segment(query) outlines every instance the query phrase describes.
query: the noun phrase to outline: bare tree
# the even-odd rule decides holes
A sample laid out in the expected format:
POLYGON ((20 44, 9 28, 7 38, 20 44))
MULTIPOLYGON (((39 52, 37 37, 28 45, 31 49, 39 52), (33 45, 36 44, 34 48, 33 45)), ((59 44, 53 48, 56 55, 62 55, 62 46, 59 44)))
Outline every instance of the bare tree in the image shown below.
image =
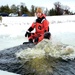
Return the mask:
POLYGON ((63 11, 62 6, 60 2, 55 2, 54 4, 56 12, 56 15, 62 15, 63 13, 63 11))

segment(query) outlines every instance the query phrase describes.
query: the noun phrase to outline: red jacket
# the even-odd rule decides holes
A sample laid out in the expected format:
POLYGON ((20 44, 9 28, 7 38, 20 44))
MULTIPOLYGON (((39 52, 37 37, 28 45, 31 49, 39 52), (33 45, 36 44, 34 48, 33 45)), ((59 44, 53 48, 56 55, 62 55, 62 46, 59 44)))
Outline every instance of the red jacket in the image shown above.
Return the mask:
POLYGON ((32 32, 30 31, 34 30, 35 27, 35 33, 42 34, 45 32, 49 31, 49 23, 47 19, 46 21, 46 18, 44 14, 41 15, 41 16, 37 18, 35 22, 34 21, 28 30, 28 31, 32 32))

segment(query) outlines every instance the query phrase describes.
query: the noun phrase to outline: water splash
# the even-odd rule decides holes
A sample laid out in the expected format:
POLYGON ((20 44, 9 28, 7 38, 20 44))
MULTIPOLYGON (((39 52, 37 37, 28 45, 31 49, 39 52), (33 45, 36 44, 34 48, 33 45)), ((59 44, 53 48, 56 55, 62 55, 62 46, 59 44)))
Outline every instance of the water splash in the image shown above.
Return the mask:
POLYGON ((75 48, 72 46, 65 45, 61 43, 51 43, 53 42, 46 39, 44 39, 44 40, 37 44, 35 47, 26 49, 18 53, 16 53, 17 57, 21 59, 23 64, 24 64, 24 66, 25 70, 29 72, 31 75, 35 74, 36 75, 51 75, 49 74, 53 73, 53 71, 52 67, 54 67, 56 65, 55 62, 57 59, 61 58, 65 60, 70 59, 74 59, 75 57, 75 48))
POLYGON ((75 47, 62 44, 63 43, 52 43, 52 41, 46 40, 47 39, 44 40, 38 44, 33 48, 29 48, 18 53, 17 52, 17 57, 23 58, 27 60, 27 59, 31 59, 32 58, 33 59, 37 57, 41 58, 42 57, 46 55, 48 55, 52 57, 58 58, 61 57, 63 59, 72 59, 70 58, 74 59, 75 57, 75 47))

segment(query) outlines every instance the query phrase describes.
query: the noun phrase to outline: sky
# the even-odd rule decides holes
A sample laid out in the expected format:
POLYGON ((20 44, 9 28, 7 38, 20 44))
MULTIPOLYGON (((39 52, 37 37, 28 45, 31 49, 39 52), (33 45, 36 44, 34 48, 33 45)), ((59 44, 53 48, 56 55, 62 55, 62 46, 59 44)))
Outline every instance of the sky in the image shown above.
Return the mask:
POLYGON ((38 6, 42 7, 45 7, 49 9, 53 8, 54 7, 54 3, 59 1, 61 4, 66 6, 66 5, 70 7, 70 11, 75 12, 75 0, 0 0, 0 6, 3 5, 7 5, 7 3, 10 7, 12 4, 19 5, 22 3, 26 3, 25 4, 29 10, 31 8, 31 4, 32 5, 40 7, 38 6))

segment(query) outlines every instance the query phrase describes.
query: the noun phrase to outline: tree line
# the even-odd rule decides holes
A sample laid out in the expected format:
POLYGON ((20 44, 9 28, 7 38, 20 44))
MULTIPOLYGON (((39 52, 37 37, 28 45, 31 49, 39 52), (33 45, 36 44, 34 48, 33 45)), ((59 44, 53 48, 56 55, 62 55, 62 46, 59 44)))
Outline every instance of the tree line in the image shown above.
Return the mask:
MULTIPOLYGON (((17 13, 19 17, 20 16, 23 14, 27 14, 29 16, 34 16, 36 14, 34 14, 36 10, 37 7, 33 5, 31 5, 31 9, 29 10, 25 4, 26 3, 21 3, 20 5, 16 5, 14 4, 9 7, 9 5, 1 6, 0 7, 0 13, 9 13, 7 14, 13 13, 17 13)), ((53 8, 49 10, 46 8, 42 7, 44 13, 49 16, 60 15, 66 15, 64 14, 70 15, 74 15, 75 13, 74 13, 70 11, 70 7, 69 6, 65 6, 63 5, 59 2, 55 2, 54 4, 54 8, 53 8)))

